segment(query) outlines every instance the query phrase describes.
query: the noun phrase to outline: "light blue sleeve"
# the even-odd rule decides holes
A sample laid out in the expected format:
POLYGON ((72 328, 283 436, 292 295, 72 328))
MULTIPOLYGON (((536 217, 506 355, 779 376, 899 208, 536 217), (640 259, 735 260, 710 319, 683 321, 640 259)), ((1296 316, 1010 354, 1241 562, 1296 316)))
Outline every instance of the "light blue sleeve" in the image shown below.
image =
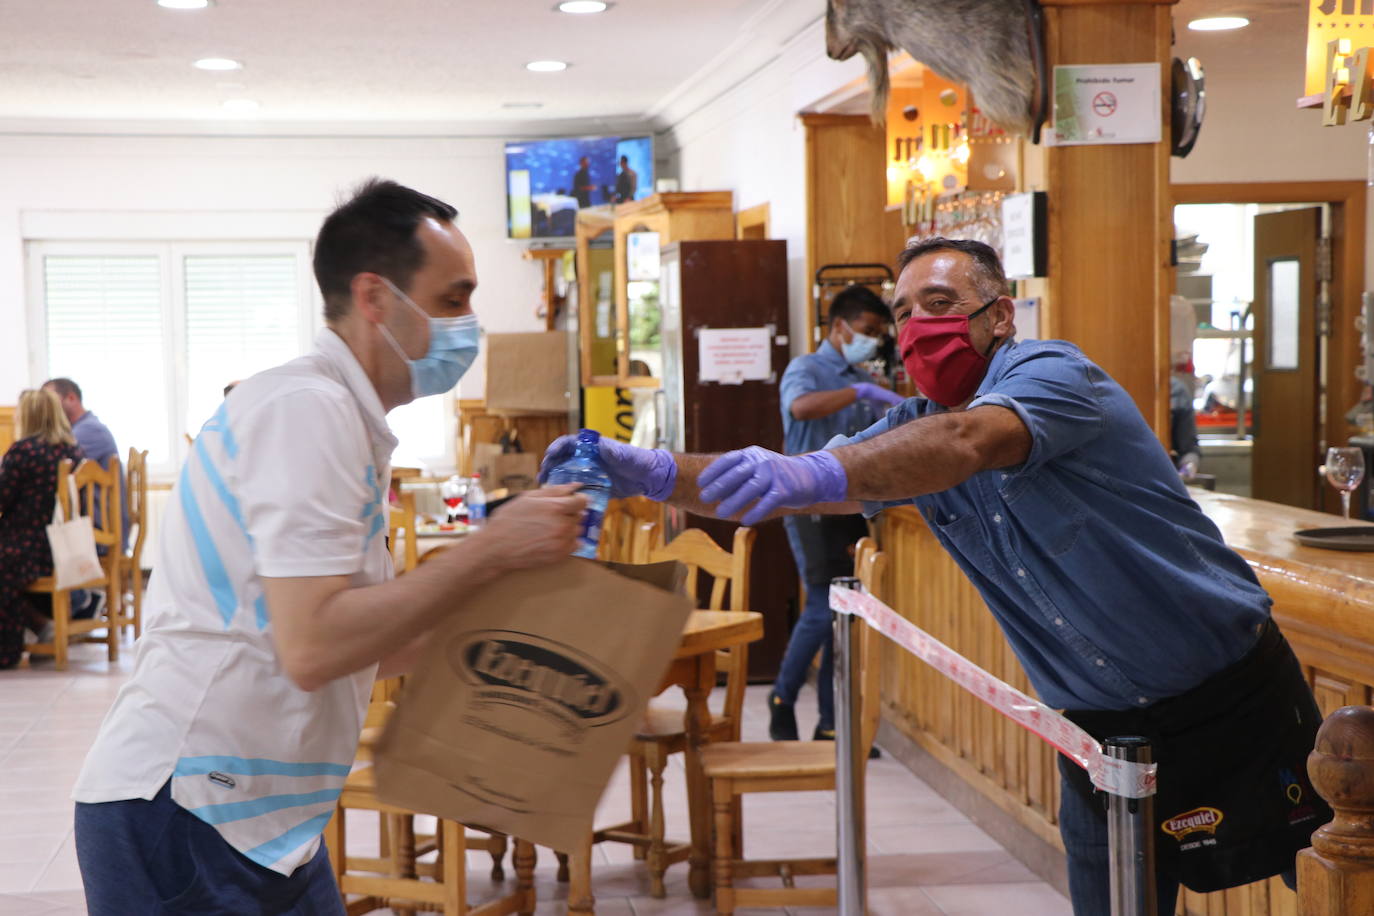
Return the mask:
POLYGON ((797 358, 790 363, 784 373, 779 387, 780 407, 784 417, 790 416, 791 405, 795 399, 818 389, 819 385, 807 365, 807 359, 797 358))

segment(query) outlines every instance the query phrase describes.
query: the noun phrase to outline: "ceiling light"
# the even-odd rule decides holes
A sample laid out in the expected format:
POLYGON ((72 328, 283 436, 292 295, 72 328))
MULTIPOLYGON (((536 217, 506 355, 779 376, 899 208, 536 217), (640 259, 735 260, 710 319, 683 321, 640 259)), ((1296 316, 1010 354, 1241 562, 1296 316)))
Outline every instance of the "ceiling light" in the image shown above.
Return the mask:
POLYGON ((504 102, 501 107, 505 109, 534 109, 541 108, 543 104, 542 102, 504 102))
POLYGON ((223 58, 215 58, 203 58, 195 61, 194 66, 199 69, 213 71, 229 71, 241 69, 243 65, 239 62, 231 59, 223 58))
POLYGON ((554 60, 536 60, 526 64, 527 69, 534 72, 557 72, 565 70, 568 66, 566 62, 554 60))
POLYGON ((243 113, 256 111, 260 106, 256 100, 248 98, 233 98, 225 100, 221 106, 227 111, 238 113, 243 113))
POLYGON ((157 5, 168 9, 185 10, 203 9, 211 5, 209 0, 156 0, 157 5))
POLYGON ((609 4, 600 0, 565 0, 559 3, 557 9, 562 12, 572 14, 590 14, 603 12, 607 9, 609 4))
POLYGON ((1188 29, 1198 31, 1219 31, 1240 29, 1249 25, 1249 20, 1243 17, 1211 17, 1193 20, 1188 23, 1188 29))

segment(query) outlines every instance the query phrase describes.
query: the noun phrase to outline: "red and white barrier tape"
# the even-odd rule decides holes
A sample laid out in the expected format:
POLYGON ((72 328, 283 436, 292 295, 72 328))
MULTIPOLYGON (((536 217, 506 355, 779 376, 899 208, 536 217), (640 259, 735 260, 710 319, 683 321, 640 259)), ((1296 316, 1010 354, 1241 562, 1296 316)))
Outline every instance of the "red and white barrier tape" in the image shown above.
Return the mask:
POLYGON ((877 599, 863 591, 831 586, 830 599, 832 609, 862 618, 871 626, 1008 718, 1045 740, 1086 770, 1097 788, 1121 797, 1138 798, 1154 795, 1156 790, 1157 765, 1135 763, 1107 757, 1097 740, 1061 714, 988 673, 919 628, 877 599))

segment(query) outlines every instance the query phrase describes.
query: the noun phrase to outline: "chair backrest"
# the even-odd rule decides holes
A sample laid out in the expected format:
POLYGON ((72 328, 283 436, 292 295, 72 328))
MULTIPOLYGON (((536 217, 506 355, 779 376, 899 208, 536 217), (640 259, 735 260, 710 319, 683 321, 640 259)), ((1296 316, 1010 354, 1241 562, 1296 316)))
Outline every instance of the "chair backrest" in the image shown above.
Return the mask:
POLYGON ((417 521, 415 495, 413 491, 401 490, 398 497, 400 505, 389 510, 388 536, 394 562, 397 533, 398 529, 405 531, 403 559, 397 566, 400 573, 413 570, 419 563, 416 527, 417 521))
POLYGON ((129 556, 134 559, 136 567, 140 559, 147 529, 147 481, 146 464, 148 452, 130 447, 125 477, 126 481, 125 494, 127 501, 130 524, 130 543, 129 556))
MULTIPOLYGON (((702 609, 748 611, 749 585, 752 546, 757 532, 751 527, 738 527, 734 535, 732 552, 723 551, 702 529, 686 529, 667 545, 650 547, 640 551, 646 562, 679 561, 687 567, 686 592, 702 609), (712 579, 709 599, 703 600, 697 593, 702 572, 712 579)), ((739 740, 741 717, 748 673, 748 649, 745 643, 717 653, 717 668, 726 673, 726 690, 722 715, 731 723, 731 740, 739 740)), ((647 540, 653 533, 640 529, 647 540)))
POLYGON ((648 562, 679 561, 687 567, 686 589, 688 596, 697 601, 700 608, 714 610, 748 610, 751 552, 756 533, 753 528, 741 527, 735 531, 732 551, 728 552, 721 548, 701 529, 686 529, 668 544, 649 550, 648 562), (709 598, 704 601, 698 594, 700 573, 706 573, 712 580, 709 598), (728 604, 725 597, 728 590, 729 595, 728 604))
POLYGON ((375 680, 366 712, 363 727, 372 728, 384 725, 387 718, 394 709, 403 683, 403 677, 394 677, 375 680))
POLYGON ((661 527, 664 519, 664 509, 662 504, 641 496, 610 500, 604 515, 598 551, 598 560, 627 563, 640 562, 633 558, 635 544, 640 535, 639 526, 649 522, 661 527))
POLYGON ((122 529, 121 496, 123 487, 121 465, 117 456, 111 456, 108 461, 109 467, 104 470, 97 461, 85 460, 64 475, 63 468, 70 468, 70 461, 65 461, 59 466, 58 493, 70 518, 72 509, 68 498, 67 478, 69 473, 79 495, 81 506, 86 507, 86 512, 99 520, 99 525, 93 524, 96 546, 106 546, 116 553, 122 550, 122 529), (99 514, 93 510, 98 504, 99 514))
MULTIPOLYGON (((861 678, 861 740, 866 754, 873 743, 881 716, 881 646, 883 637, 871 626, 860 626, 859 659, 861 678)), ((886 585, 887 555, 878 549, 877 544, 871 537, 864 537, 856 543, 855 572, 866 590, 879 600, 886 601, 886 585)))

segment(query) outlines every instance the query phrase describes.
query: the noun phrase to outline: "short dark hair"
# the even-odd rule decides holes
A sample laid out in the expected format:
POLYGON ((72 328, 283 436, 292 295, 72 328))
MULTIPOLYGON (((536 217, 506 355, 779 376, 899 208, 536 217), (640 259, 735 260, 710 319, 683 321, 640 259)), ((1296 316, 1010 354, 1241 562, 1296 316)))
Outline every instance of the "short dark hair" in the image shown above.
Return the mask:
POLYGON ((74 395, 79 402, 83 401, 82 391, 78 384, 69 378, 63 377, 58 377, 47 380, 41 387, 54 389, 57 393, 59 397, 64 398, 69 395, 74 395))
POLYGON ((975 240, 934 237, 909 243, 898 255, 897 262, 899 274, 913 261, 926 254, 939 251, 957 251, 969 255, 974 262, 974 280, 980 295, 985 301, 1002 296, 1009 295, 1010 289, 998 254, 991 246, 975 240))
POLYGON ((866 286, 853 283, 837 293, 830 303, 828 314, 828 325, 832 326, 838 320, 842 319, 848 321, 855 319, 865 313, 872 313, 887 322, 892 322, 891 311, 879 296, 866 286))
POLYGON ((313 261, 314 273, 324 299, 324 317, 328 322, 343 317, 349 310, 352 278, 361 272, 374 272, 390 280, 403 290, 408 289, 414 274, 424 264, 424 250, 414 235, 422 217, 429 216, 450 223, 457 217, 457 210, 449 204, 389 180, 373 177, 360 185, 349 200, 341 205, 326 218, 317 237, 313 261))

